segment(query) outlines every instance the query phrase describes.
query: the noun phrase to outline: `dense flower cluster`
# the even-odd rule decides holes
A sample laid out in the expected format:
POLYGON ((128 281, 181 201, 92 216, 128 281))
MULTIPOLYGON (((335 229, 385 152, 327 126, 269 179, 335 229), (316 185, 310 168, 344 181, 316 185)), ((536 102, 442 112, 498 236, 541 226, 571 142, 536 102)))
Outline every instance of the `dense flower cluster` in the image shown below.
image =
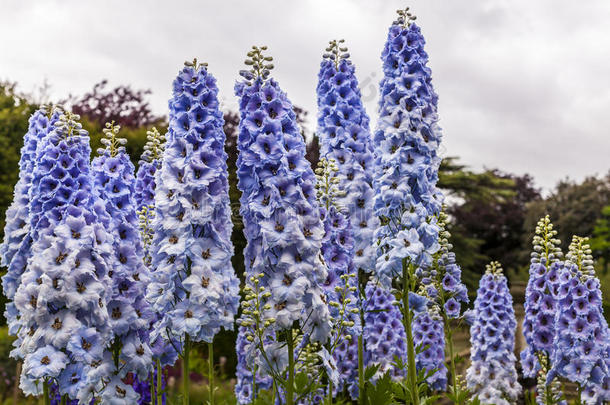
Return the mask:
POLYGON ((461 280, 461 270, 456 261, 455 255, 451 250, 453 245, 449 242, 450 234, 446 228, 448 217, 442 210, 438 215, 439 237, 439 243, 440 249, 435 255, 432 267, 428 268, 418 268, 417 272, 420 282, 419 292, 440 307, 440 312, 448 318, 459 318, 462 312, 461 309, 462 304, 467 304, 469 301, 467 288, 461 280))
POLYGON ((173 97, 170 101, 170 124, 161 170, 156 172, 155 214, 152 265, 152 283, 148 286, 147 297, 155 312, 162 316, 156 324, 151 339, 159 336, 178 345, 187 340, 211 342, 221 328, 232 329, 239 298, 239 281, 235 275, 231 262, 233 247, 230 239, 232 228, 228 190, 226 156, 224 149, 223 117, 219 107, 216 81, 204 65, 199 65, 195 62, 186 64, 173 83, 173 97))
POLYGON ((4 230, 4 239, 0 249, 0 264, 8 269, 2 279, 2 290, 7 300, 5 313, 10 335, 16 335, 20 327, 18 314, 13 302, 14 297, 20 282, 21 276, 31 255, 31 248, 32 242, 30 217, 32 208, 30 204, 31 192, 37 189, 40 179, 40 175, 34 180, 33 171, 35 166, 38 147, 42 140, 52 131, 59 116, 58 111, 49 111, 50 107, 45 107, 36 111, 29 119, 28 131, 25 135, 19 163, 19 178, 14 190, 13 202, 6 212, 6 222, 4 230))
POLYGON ((269 294, 266 299, 264 319, 274 319, 273 326, 278 332, 292 327, 295 320, 312 341, 326 341, 330 332, 330 317, 321 285, 327 277, 326 268, 320 259, 320 251, 324 230, 320 219, 315 190, 315 177, 309 163, 305 158, 305 144, 298 127, 292 105, 275 80, 267 79, 269 72, 263 65, 262 49, 256 48, 248 54, 257 70, 241 72, 247 80, 236 83, 235 90, 240 99, 240 119, 238 145, 239 155, 237 159, 239 187, 242 192, 240 210, 244 223, 244 233, 248 242, 244 253, 248 275, 264 274, 259 284, 268 289, 269 294))
POLYGON ((515 403, 521 391, 521 387, 517 381, 514 350, 516 321, 512 301, 506 278, 503 273, 499 263, 493 261, 487 268, 485 275, 481 278, 474 306, 475 320, 471 327, 471 365, 467 371, 467 385, 469 389, 483 404, 508 405, 515 403))
POLYGON ((431 83, 431 71, 426 65, 429 58, 424 50, 424 39, 418 26, 400 18, 390 28, 382 56, 384 75, 380 85, 381 96, 379 108, 380 116, 374 138, 376 154, 375 199, 375 211, 382 221, 376 232, 380 247, 376 268, 380 281, 388 287, 392 278, 401 273, 403 258, 420 267, 429 267, 432 263, 432 256, 438 249, 437 239, 438 229, 434 216, 441 210, 442 195, 436 186, 440 161, 437 151, 441 138, 437 112, 437 98, 431 83))
MULTIPOLYGON (((117 380, 116 384, 126 391, 133 388, 121 382, 129 372, 141 379, 146 379, 151 370, 151 349, 149 345, 149 326, 154 316, 145 298, 146 286, 149 282, 149 272, 144 263, 143 249, 139 229, 139 223, 134 196, 135 180, 134 173, 135 169, 124 148, 126 140, 118 137, 120 127, 109 122, 103 131, 105 136, 101 142, 106 146, 98 150, 99 155, 93 159, 92 166, 96 189, 104 203, 110 221, 105 225, 113 239, 112 268, 109 274, 112 280, 112 295, 107 302, 112 335, 111 354, 105 358, 114 365, 113 379, 117 380)), ((105 390, 102 396, 105 400, 108 395, 117 395, 105 390)))
POLYGON ((138 164, 138 169, 136 174, 135 193, 135 200, 137 211, 141 211, 146 206, 150 206, 154 205, 155 191, 156 187, 155 176, 156 171, 160 168, 163 152, 164 136, 159 133, 157 129, 153 127, 151 131, 147 131, 147 142, 138 164))
POLYGON ((354 243, 354 266, 369 272, 373 270, 375 263, 374 231, 378 225, 378 220, 373 211, 373 148, 369 125, 369 118, 363 106, 353 63, 349 59, 346 48, 342 47, 342 41, 331 41, 320 67, 317 89, 318 111, 318 132, 322 156, 335 161, 339 170, 339 187, 346 193, 337 199, 338 205, 343 209, 350 220, 354 243))
POLYGON ((357 360, 357 346, 353 344, 362 333, 358 302, 357 287, 357 273, 354 262, 354 240, 349 218, 340 209, 339 200, 345 194, 341 187, 340 170, 333 159, 329 160, 323 157, 316 172, 317 182, 316 186, 318 199, 321 206, 320 213, 324 227, 324 237, 322 243, 321 252, 325 262, 328 266, 328 275, 323 287, 329 306, 333 329, 330 343, 331 351, 337 368, 346 371, 338 374, 338 382, 333 386, 334 392, 340 392, 346 385, 354 399, 357 395, 357 381, 358 377, 357 360))
POLYGON ((591 251, 584 238, 575 236, 570 247, 570 252, 566 257, 566 261, 556 268, 559 281, 559 287, 556 294, 557 303, 556 324, 556 334, 554 338, 554 351, 552 355, 552 367, 548 374, 549 381, 558 376, 578 384, 584 389, 584 403, 594 404, 610 400, 610 376, 607 363, 610 355, 610 332, 603 314, 600 283, 595 274, 592 264, 591 251))
POLYGON ((364 318, 363 335, 365 346, 365 365, 380 364, 378 376, 390 371, 394 377, 402 377, 405 370, 400 370, 392 366, 396 356, 406 362, 407 351, 405 330, 402 321, 402 316, 391 291, 371 280, 367 285, 365 291, 365 299, 363 303, 364 318))
POLYGON ((525 310, 525 316, 523 326, 523 332, 528 346, 521 352, 521 362, 524 374, 529 377, 536 377, 541 368, 539 360, 540 355, 547 357, 553 352, 553 341, 555 334, 555 325, 554 318, 557 308, 554 294, 558 287, 558 260, 562 255, 559 246, 560 241, 555 238, 557 231, 553 227, 548 215, 539 221, 537 225, 533 242, 534 249, 529 270, 529 279, 527 287, 524 306, 525 310))
POLYGON ((417 314, 413 321, 413 336, 415 345, 426 349, 416 354, 416 366, 418 370, 435 371, 432 375, 425 380, 433 390, 445 390, 447 383, 447 368, 445 364, 445 337, 442 317, 433 309, 426 308, 425 310, 417 314))
POLYGON ((29 394, 40 393, 42 380, 57 382, 59 393, 86 403, 91 399, 93 392, 102 388, 102 378, 110 374, 99 365, 103 356, 104 346, 111 334, 107 303, 111 295, 108 271, 111 263, 112 241, 104 226, 109 220, 103 204, 95 192, 89 162, 90 151, 88 135, 77 121, 78 117, 64 112, 55 124, 54 129, 41 143, 33 173, 37 186, 32 192, 31 203, 38 205, 39 213, 32 227, 34 238, 31 257, 15 297, 15 305, 21 316, 22 328, 19 333, 20 345, 18 349, 24 359, 21 382, 22 389, 29 394))

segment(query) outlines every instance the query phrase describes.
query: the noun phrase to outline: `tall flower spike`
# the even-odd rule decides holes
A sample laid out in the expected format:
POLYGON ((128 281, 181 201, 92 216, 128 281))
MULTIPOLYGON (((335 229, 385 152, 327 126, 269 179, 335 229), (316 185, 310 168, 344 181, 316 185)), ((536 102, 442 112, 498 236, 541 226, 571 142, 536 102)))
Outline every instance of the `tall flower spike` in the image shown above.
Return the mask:
POLYGON ((507 405, 515 403, 521 391, 521 387, 517 381, 517 374, 515 366, 516 358, 514 354, 514 349, 516 322, 512 301, 506 278, 503 274, 501 266, 498 262, 491 262, 487 267, 486 272, 480 281, 474 306, 474 322, 471 327, 471 365, 468 369, 466 375, 468 389, 479 399, 482 404, 507 405))
POLYGON ((104 347, 110 336, 107 303, 111 294, 108 273, 112 248, 111 236, 105 231, 109 218, 94 188, 89 162, 90 150, 88 133, 81 128, 77 116, 63 111, 52 130, 39 146, 33 176, 36 188, 31 190, 32 254, 15 297, 15 305, 21 316, 22 327, 19 333, 20 344, 19 349, 24 359, 21 382, 21 388, 28 394, 40 393, 42 381, 57 383, 60 394, 87 403, 95 392, 102 388, 99 364, 102 359, 104 347))
POLYGON ((405 362, 407 357, 406 336, 402 321, 402 316, 392 292, 370 279, 365 290, 365 299, 363 304, 364 318, 363 334, 365 353, 365 363, 367 367, 376 364, 380 366, 375 379, 389 371, 395 379, 404 377, 404 371, 393 367, 396 356, 405 362))
MULTIPOLYGON (((98 156, 93 159, 92 166, 96 189, 104 203, 110 221, 105 224, 113 239, 112 284, 112 295, 108 301, 108 310, 112 335, 111 342, 108 348, 110 352, 106 359, 111 362, 112 375, 107 376, 106 382, 130 392, 123 397, 127 398, 136 393, 131 386, 121 382, 129 372, 141 380, 146 379, 151 371, 152 361, 148 333, 153 314, 145 298, 146 287, 149 282, 149 272, 144 263, 144 253, 139 230, 139 219, 136 211, 134 166, 125 150, 126 139, 119 137, 120 127, 112 122, 105 125, 102 143, 106 147, 98 149, 98 156)), ((106 401, 121 401, 123 396, 106 389, 101 397, 106 401)))
POLYGON ((405 23, 406 14, 399 12, 399 19, 390 27, 386 44, 382 54, 384 76, 380 84, 379 118, 374 137, 376 155, 375 196, 375 212, 382 222, 376 232, 379 247, 376 271, 380 281, 388 287, 392 278, 402 274, 402 261, 406 258, 410 264, 425 268, 432 264, 432 256, 438 248, 437 238, 438 230, 434 217, 440 210, 443 196, 436 186, 438 179, 438 169, 441 161, 438 152, 441 136, 437 112, 437 97, 431 84, 431 71, 427 66, 428 56, 424 49, 425 41, 418 26, 414 23, 405 23))
POLYGON ((136 177, 135 190, 135 200, 138 212, 146 206, 154 205, 154 198, 156 185, 155 180, 155 173, 160 168, 163 154, 165 138, 154 126, 150 131, 147 131, 147 142, 144 147, 144 151, 141 156, 138 166, 136 177))
POLYGON ((230 239, 232 228, 228 191, 226 156, 224 146, 223 117, 219 107, 216 79, 207 71, 206 66, 195 62, 186 64, 173 82, 173 96, 170 100, 170 123, 161 169, 156 172, 155 214, 152 253, 153 282, 148 286, 147 297, 155 312, 161 316, 151 337, 152 341, 159 335, 177 347, 188 349, 188 341, 204 341, 210 343, 221 328, 232 329, 239 298, 239 281, 234 272, 231 262, 233 247, 230 239))
POLYGON ((415 315, 413 322, 413 335, 415 345, 425 349, 420 352, 416 353, 416 366, 418 371, 435 372, 425 380, 432 390, 445 391, 447 384, 447 368, 445 364, 445 337, 443 319, 439 313, 439 309, 438 305, 433 304, 415 315))
POLYGON ((351 230, 349 218, 337 207, 337 199, 343 197, 344 193, 340 188, 340 179, 337 175, 339 170, 334 160, 328 160, 322 157, 316 171, 317 182, 316 186, 322 221, 325 231, 321 251, 323 257, 328 266, 328 276, 323 285, 332 320, 332 328, 331 337, 328 347, 334 361, 322 362, 330 369, 326 372, 330 376, 339 368, 338 379, 333 385, 334 393, 342 391, 345 385, 353 398, 357 398, 358 392, 358 359, 356 342, 362 331, 359 312, 357 289, 357 271, 354 265, 354 241, 351 230))
POLYGON ((554 294, 558 286, 557 262, 562 255, 559 245, 560 241, 556 237, 556 233, 548 215, 538 221, 533 240, 533 251, 531 255, 531 261, 524 305, 525 311, 523 330, 527 347, 521 353, 521 359, 524 375, 531 378, 537 377, 540 370, 546 375, 546 371, 541 369, 540 359, 546 363, 553 350, 553 340, 555 333, 555 326, 553 321, 556 311, 556 305, 554 294))
MULTIPOLYGON (((256 351, 262 349, 276 355, 277 361, 264 361, 258 366, 278 375, 287 367, 292 343, 292 327, 297 326, 306 337, 305 342, 326 342, 330 334, 330 316, 321 284, 327 279, 327 270, 319 255, 324 234, 315 193, 315 175, 305 157, 305 145, 297 123, 292 104, 277 82, 257 66, 270 59, 261 53, 265 48, 255 48, 248 55, 255 68, 253 73, 235 86, 236 95, 240 98, 240 119, 238 144, 239 156, 237 161, 239 188, 242 192, 240 210, 244 223, 244 233, 248 243, 244 252, 246 272, 246 288, 253 290, 264 289, 260 310, 245 311, 240 324, 251 325, 258 340, 248 359, 248 364, 252 364, 254 358, 262 359, 256 351), (262 337, 275 332, 286 337, 287 345, 272 341, 261 348, 262 337)), ((253 300, 246 300, 248 306, 253 300)))
POLYGON ((350 60, 343 40, 332 40, 320 65, 317 89, 318 115, 318 133, 321 145, 321 156, 334 160, 338 168, 338 187, 346 193, 337 199, 338 206, 343 209, 351 224, 351 229, 355 243, 354 250, 354 266, 370 273, 374 268, 375 262, 374 231, 378 225, 378 220, 373 211, 373 174, 374 156, 368 116, 363 105, 354 66, 350 60))
POLYGON ((19 286, 21 277, 31 253, 32 240, 30 223, 31 207, 29 203, 30 199, 30 190, 37 188, 37 184, 34 180, 33 172, 36 162, 36 156, 38 148, 44 138, 52 131, 59 116, 59 112, 53 111, 52 107, 42 107, 30 116, 28 130, 24 137, 24 142, 19 163, 19 178, 14 190, 12 203, 6 212, 6 222, 4 230, 4 239, 0 247, 0 264, 8 269, 2 280, 2 291, 7 299, 5 315, 11 335, 16 336, 20 327, 19 318, 13 302, 16 290, 19 286))
POLYGON ((557 302, 557 310, 555 318, 557 332, 554 339, 554 350, 552 354, 552 367, 548 374, 548 381, 558 377, 577 384, 581 393, 583 402, 587 404, 599 404, 610 400, 610 334, 603 312, 599 279, 595 275, 591 262, 591 251, 586 238, 574 236, 564 263, 557 270, 559 286, 556 296, 557 302))

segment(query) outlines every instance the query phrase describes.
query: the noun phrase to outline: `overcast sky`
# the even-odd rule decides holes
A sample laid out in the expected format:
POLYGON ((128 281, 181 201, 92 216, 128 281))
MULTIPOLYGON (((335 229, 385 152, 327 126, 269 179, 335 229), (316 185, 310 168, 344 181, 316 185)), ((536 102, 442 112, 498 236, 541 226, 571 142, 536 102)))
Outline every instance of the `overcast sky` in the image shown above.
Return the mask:
POLYGON ((209 63, 209 70, 217 77, 223 102, 228 107, 236 107, 233 86, 250 45, 267 45, 276 65, 273 74, 294 103, 310 111, 309 130, 315 130, 317 72, 323 50, 330 39, 345 38, 355 64, 369 116, 375 121, 378 83, 381 77, 380 54, 396 9, 410 5, 426 38, 434 86, 440 98, 439 112, 444 135, 442 155, 457 156, 474 170, 496 167, 519 174, 531 173, 539 186, 548 189, 565 176, 578 180, 590 174, 606 174, 610 167, 610 1, 507 0, 463 1, 440 0, 390 1, 373 0, 175 1, 82 1, 52 0, 40 1, 0 0, 0 78, 18 82, 22 90, 30 91, 47 79, 54 99, 88 91, 97 82, 107 77, 112 85, 126 84, 152 90, 151 103, 156 113, 165 114, 172 81, 184 61, 195 57, 209 63))

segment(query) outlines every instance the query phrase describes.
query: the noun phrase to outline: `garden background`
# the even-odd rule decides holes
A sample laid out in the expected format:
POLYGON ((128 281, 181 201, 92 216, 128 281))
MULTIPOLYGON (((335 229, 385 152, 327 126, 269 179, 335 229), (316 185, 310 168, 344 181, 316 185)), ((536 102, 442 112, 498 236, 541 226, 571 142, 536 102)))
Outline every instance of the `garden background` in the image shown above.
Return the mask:
MULTIPOLYGON (((439 175, 439 186, 447 196, 450 230, 455 253, 463 271, 463 278, 471 294, 475 293, 479 278, 490 260, 499 260, 503 265, 510 282, 518 318, 522 313, 522 306, 534 228, 537 220, 545 214, 550 214, 565 252, 573 234, 591 237, 591 245, 605 300, 605 314, 610 316, 610 172, 582 174, 586 156, 576 153, 569 159, 560 153, 563 168, 550 175, 544 170, 544 185, 540 184, 524 163, 519 171, 493 164, 493 158, 487 160, 486 169, 480 169, 481 162, 461 158, 447 146, 439 175), (569 176, 577 166, 577 181, 569 176)), ((58 102, 68 105, 83 118, 83 126, 91 133, 92 151, 99 147, 104 124, 114 119, 122 128, 122 136, 128 139, 127 150, 136 166, 143 149, 147 130, 154 126, 164 133, 168 119, 152 100, 162 97, 169 98, 169 93, 160 95, 145 87, 130 84, 128 80, 109 81, 102 75, 89 82, 90 90, 58 95, 52 80, 46 80, 45 63, 35 66, 39 74, 34 81, 37 85, 19 83, 19 77, 11 77, 0 56, 0 238, 5 222, 5 212, 12 200, 13 187, 17 181, 19 154, 28 125, 28 117, 43 103, 58 102)), ((239 117, 234 106, 226 104, 224 112, 234 229, 232 237, 236 252, 232 262, 237 274, 243 274, 242 250, 245 245, 238 209, 239 205, 235 163, 237 156, 236 137, 239 117)), ((12 339, 7 335, 4 319, 0 316, 0 403, 12 401, 13 389, 17 364, 8 357, 12 339)), ((222 387, 228 396, 235 367, 234 333, 222 332, 215 340, 215 358, 219 359, 218 372, 224 380, 222 387)), ((312 101, 293 98, 297 112, 307 144, 307 156, 313 167, 317 164, 319 153, 314 124, 316 112, 307 107, 312 101)), ((557 165, 550 143, 538 142, 523 143, 515 136, 516 148, 536 149, 540 160, 557 165)), ((194 381, 205 379, 204 346, 192 367, 194 381)), ((433 19, 433 12, 442 8, 441 6, 422 7, 424 33, 435 28, 426 19, 433 19)), ((584 139, 592 150, 605 149, 601 141, 604 129, 600 127, 600 131, 584 139)), ((444 128, 444 139, 470 139, 467 135, 444 128)), ((340 2, 350 11, 366 12, 361 3, 340 2)), ((457 346, 467 355, 468 336, 465 330, 457 346)), ((492 11, 504 10, 496 1, 483 15, 492 18, 492 11)), ((376 26, 380 38, 384 37, 387 23, 376 26)), ((391 17, 396 4, 387 4, 386 20, 391 17)), ((358 44, 348 38, 352 53, 358 53, 358 44)), ((378 61, 382 41, 377 53, 367 56, 371 61, 378 61)), ((592 3, 586 11, 590 17, 598 11, 592 3)), ((340 7, 333 6, 331 12, 341 19, 340 7)), ((516 352, 522 349, 522 337, 518 334, 516 352)), ((378 81, 379 77, 371 74, 363 82, 378 81)), ((444 114, 449 107, 440 106, 441 126, 444 114)), ((77 64, 66 64, 63 69, 79 69, 77 64)), ((430 52, 434 71, 434 61, 438 54, 430 52)), ((176 72, 181 65, 182 60, 175 60, 176 72)), ((325 7, 320 3, 311 2, 311 7, 325 7)), ((172 78, 168 75, 165 87, 169 88, 172 78)), ((442 100, 444 93, 442 87, 437 89, 442 100)), ((19 14, 18 7, 6 10, 19 14)), ((440 19, 452 10, 443 10, 440 19)), ((16 27, 11 36, 22 32, 16 27)), ((369 109, 368 114, 374 117, 376 111, 369 109)), ((536 7, 533 12, 542 12, 543 8, 536 7)), ((205 48, 198 56, 205 58, 205 48)), ((474 144, 469 148, 476 151, 478 145, 474 144)), ((480 123, 472 121, 471 125, 479 127, 480 123)), ((49 72, 58 67, 49 66, 49 72)), ((583 90, 579 96, 588 94, 583 90)))

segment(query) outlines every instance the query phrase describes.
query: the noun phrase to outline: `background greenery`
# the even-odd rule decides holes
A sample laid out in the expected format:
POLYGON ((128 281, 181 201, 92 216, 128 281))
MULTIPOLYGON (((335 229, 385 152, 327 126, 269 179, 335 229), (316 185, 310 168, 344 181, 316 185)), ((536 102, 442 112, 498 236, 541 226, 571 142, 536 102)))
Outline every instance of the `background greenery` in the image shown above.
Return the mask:
MULTIPOLYGON (((579 183, 565 178, 544 196, 531 176, 508 173, 499 168, 491 168, 477 173, 456 157, 444 158, 439 175, 439 184, 447 196, 447 211, 451 217, 450 229, 455 252, 471 294, 475 293, 479 278, 484 271, 486 263, 493 259, 502 263, 512 284, 517 287, 515 294, 516 304, 522 302, 524 283, 527 279, 530 247, 536 220, 548 213, 555 225, 565 251, 573 234, 591 237, 597 271, 602 283, 604 297, 610 300, 610 172, 602 177, 592 176, 579 183)), ((163 133, 167 128, 166 118, 153 114, 146 99, 149 90, 135 90, 128 86, 108 87, 106 81, 101 81, 88 93, 61 101, 82 116, 83 126, 90 132, 93 154, 99 146, 104 123, 113 119, 122 126, 121 135, 128 139, 127 150, 136 166, 146 140, 146 132, 154 125, 163 133)), ((44 96, 20 93, 15 83, 0 82, 0 237, 3 237, 6 210, 12 201, 13 188, 18 178, 18 164, 23 138, 28 126, 28 118, 44 100, 44 96)), ((235 256, 232 263, 240 277, 243 272, 243 249, 246 243, 242 231, 243 227, 239 213, 239 195, 236 173, 238 113, 226 109, 225 114, 226 150, 228 154, 230 193, 233 211, 235 256)), ((236 362, 233 332, 223 332, 217 338, 215 344, 215 358, 219 360, 218 371, 224 378, 219 396, 228 396, 236 362)), ((8 358, 12 341, 4 328, 0 328, 0 404, 10 399, 18 364, 8 358)), ((307 157, 315 167, 319 154, 316 135, 303 132, 307 145, 307 157)), ((295 107, 299 121, 303 125, 308 119, 308 112, 295 107)), ((203 399, 205 392, 194 383, 194 395, 203 399)), ((193 367, 194 371, 206 369, 195 360, 193 367)), ((4 311, 4 297, 0 294, 0 312, 4 311)), ((200 346, 201 360, 207 356, 204 348, 200 346)), ((467 332, 460 344, 467 348, 467 332)), ((6 322, 0 315, 0 326, 6 322)))

